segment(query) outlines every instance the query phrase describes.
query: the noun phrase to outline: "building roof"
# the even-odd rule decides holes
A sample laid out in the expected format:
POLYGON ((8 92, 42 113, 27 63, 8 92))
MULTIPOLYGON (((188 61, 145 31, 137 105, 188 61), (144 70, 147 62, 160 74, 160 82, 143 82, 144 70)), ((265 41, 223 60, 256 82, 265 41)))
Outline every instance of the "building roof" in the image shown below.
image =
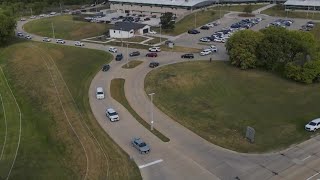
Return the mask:
POLYGON ((190 7, 195 6, 198 4, 204 3, 207 2, 215 2, 218 0, 146 0, 148 1, 144 0, 109 0, 109 2, 115 2, 126 3, 130 3, 135 4, 133 3, 144 4, 150 4, 159 5, 176 6, 185 6, 190 7))
POLYGON ((320 0, 289 0, 285 2, 284 5, 297 6, 308 6, 312 7, 316 6, 320 6, 320 0))
POLYGON ((142 28, 148 25, 144 24, 142 24, 130 22, 117 22, 112 29, 116 30, 129 31, 133 29, 133 30, 137 30, 142 28))

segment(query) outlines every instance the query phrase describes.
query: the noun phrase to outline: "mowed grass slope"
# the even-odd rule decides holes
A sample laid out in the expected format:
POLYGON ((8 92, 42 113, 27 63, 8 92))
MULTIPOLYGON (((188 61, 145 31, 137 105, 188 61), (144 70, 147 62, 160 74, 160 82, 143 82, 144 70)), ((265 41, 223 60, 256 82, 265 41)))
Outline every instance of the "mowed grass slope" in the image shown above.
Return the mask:
POLYGON ((298 84, 287 80, 270 73, 257 70, 242 71, 223 62, 216 62, 212 63, 204 62, 192 62, 172 65, 162 67, 150 72, 145 81, 145 89, 147 93, 152 92, 158 93, 154 100, 156 106, 181 124, 213 143, 226 148, 242 152, 264 152, 284 148, 294 143, 300 142, 309 138, 314 133, 309 133, 304 130, 304 126, 308 121, 319 117, 320 111, 318 107, 319 93, 320 84, 308 85, 298 84), (256 129, 256 138, 254 144, 248 143, 244 137, 247 125, 256 129))
MULTIPOLYGON (((210 8, 210 9, 222 11, 232 11, 243 12, 244 10, 249 4, 245 4, 243 5, 228 5, 216 6, 212 8, 210 8)), ((253 11, 263 7, 267 5, 268 4, 250 4, 251 7, 253 11)))
POLYGON ((110 25, 106 24, 92 23, 80 21, 73 21, 72 16, 66 15, 64 16, 53 16, 55 17, 44 18, 32 21, 24 25, 24 30, 27 32, 38 35, 46 37, 53 37, 52 26, 52 22, 54 26, 55 37, 70 40, 80 40, 86 38, 102 35, 105 31, 106 32, 110 25))
MULTIPOLYGON (((285 11, 285 9, 283 5, 277 5, 273 7, 265 10, 260 13, 262 14, 266 14, 272 16, 280 17, 295 18, 312 19, 316 20, 320 20, 320 13, 304 12, 294 11, 285 11)), ((310 11, 312 11, 312 7, 310 7, 310 11)))
POLYGON ((89 179, 141 179, 139 171, 135 164, 110 138, 98 125, 91 112, 88 101, 88 89, 92 78, 100 69, 102 64, 107 63, 111 60, 111 56, 103 51, 90 50, 88 49, 31 42, 23 42, 14 44, 2 50, 1 63, 4 68, 22 111, 22 131, 20 148, 14 168, 11 175, 11 179, 82 179, 85 177, 89 179))

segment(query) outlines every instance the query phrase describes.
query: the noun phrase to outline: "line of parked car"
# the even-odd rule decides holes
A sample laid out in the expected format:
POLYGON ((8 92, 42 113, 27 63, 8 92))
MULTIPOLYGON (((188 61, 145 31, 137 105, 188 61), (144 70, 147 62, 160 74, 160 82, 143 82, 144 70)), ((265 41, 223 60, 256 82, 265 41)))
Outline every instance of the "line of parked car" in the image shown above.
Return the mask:
POLYGON ((316 23, 312 21, 308 21, 306 24, 301 26, 300 30, 305 31, 310 31, 314 28, 315 24, 316 23))
POLYGON ((293 20, 283 19, 278 19, 273 22, 268 24, 266 27, 273 26, 286 28, 292 25, 294 21, 293 20))

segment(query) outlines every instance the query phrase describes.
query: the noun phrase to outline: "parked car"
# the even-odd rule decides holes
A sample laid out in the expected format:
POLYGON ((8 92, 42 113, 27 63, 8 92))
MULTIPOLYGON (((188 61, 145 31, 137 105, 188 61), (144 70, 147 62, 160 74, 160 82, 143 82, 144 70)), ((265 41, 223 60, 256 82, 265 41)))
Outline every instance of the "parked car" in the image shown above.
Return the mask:
POLYGON ((204 49, 204 50, 200 52, 201 57, 202 56, 205 56, 210 54, 213 52, 209 49, 204 49))
POLYGON ((201 32, 195 29, 191 29, 193 30, 188 30, 188 34, 199 34, 201 32))
POLYGON ((185 54, 181 55, 181 58, 185 58, 192 59, 194 58, 194 55, 190 53, 191 54, 185 54))
POLYGON ((165 40, 165 45, 169 45, 171 42, 174 46, 175 43, 173 41, 169 40, 168 40, 166 42, 165 40))
POLYGON ((119 121, 119 116, 117 112, 112 108, 108 108, 106 111, 106 115, 109 119, 111 122, 118 121, 119 121))
POLYGON ((151 47, 150 49, 149 47, 149 52, 160 52, 161 51, 160 47, 151 47))
POLYGON ((80 42, 81 41, 76 41, 75 44, 75 46, 84 46, 84 43, 80 42))
POLYGON ((149 153, 150 151, 150 147, 140 138, 133 138, 132 143, 133 147, 135 147, 141 154, 144 153, 149 153))
POLYGON ((315 119, 311 121, 306 125, 305 126, 305 130, 310 131, 315 131, 319 129, 320 127, 320 118, 316 118, 318 119, 315 119))
POLYGON ((213 23, 209 23, 204 26, 210 27, 214 27, 214 24, 213 23))
POLYGON ((149 53, 148 54, 147 52, 146 57, 157 57, 157 53, 153 52, 149 53))
POLYGON ((124 54, 120 53, 116 55, 115 60, 117 61, 121 61, 123 59, 123 55, 124 54))
POLYGON ((30 19, 35 19, 37 17, 35 16, 30 16, 30 19))
POLYGON ((20 21, 26 21, 26 18, 21 18, 20 21))
POLYGON ((150 68, 154 68, 160 65, 159 64, 158 62, 150 62, 149 66, 150 68))
POLYGON ((139 51, 135 51, 129 54, 130 57, 136 56, 139 56, 140 54, 140 52, 139 51))
POLYGON ((157 32, 152 30, 150 30, 149 33, 152 34, 157 34, 157 32))
POLYGON ((206 37, 204 37, 200 38, 200 41, 203 42, 210 42, 211 40, 210 39, 206 37))
POLYGON ((96 97, 99 101, 100 100, 105 98, 103 88, 101 87, 97 87, 96 92, 96 97))
POLYGON ((51 42, 51 39, 47 37, 44 37, 43 40, 43 42, 51 42))
POLYGON ((151 19, 149 18, 145 18, 144 21, 149 21, 151 19))
POLYGON ((109 64, 105 64, 104 66, 103 64, 102 71, 104 71, 104 72, 109 70, 110 69, 110 65, 109 64))
POLYGON ((113 53, 117 53, 117 48, 113 47, 109 47, 109 50, 108 51, 113 53))
POLYGON ((32 36, 30 35, 25 35, 25 38, 30 40, 31 38, 32 40, 32 36))
POLYGON ((204 25, 206 26, 203 26, 199 29, 205 30, 209 30, 210 28, 211 27, 204 25))
POLYGON ((65 41, 62 39, 56 39, 56 43, 61 44, 65 44, 65 41))
POLYGON ((218 50, 216 46, 215 45, 211 45, 209 49, 212 51, 210 52, 217 52, 218 50))
POLYGON ((17 32, 17 36, 20 37, 24 37, 24 34, 21 32, 17 32))

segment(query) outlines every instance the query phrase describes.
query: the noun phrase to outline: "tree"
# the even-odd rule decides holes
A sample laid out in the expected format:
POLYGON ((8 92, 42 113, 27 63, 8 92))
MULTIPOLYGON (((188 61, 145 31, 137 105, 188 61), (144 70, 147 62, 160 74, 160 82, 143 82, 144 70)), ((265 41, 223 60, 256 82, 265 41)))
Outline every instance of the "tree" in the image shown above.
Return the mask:
POLYGON ((320 79, 320 60, 317 60, 313 61, 308 61, 303 65, 302 66, 298 64, 291 62, 287 64, 286 63, 284 74, 286 77, 292 79, 296 81, 305 83, 310 84, 320 79))
POLYGON ((170 30, 174 29, 175 25, 174 27, 175 21, 171 21, 173 20, 173 14, 169 12, 166 13, 160 17, 160 21, 162 29, 169 30, 170 30))
POLYGON ((247 14, 251 14, 253 10, 253 8, 251 4, 247 5, 244 7, 243 12, 245 12, 247 14))
POLYGON ((251 30, 243 30, 245 31, 240 31, 231 36, 227 42, 226 44, 226 48, 228 53, 230 57, 231 64, 242 69, 255 68, 256 66, 257 57, 256 54, 258 45, 262 39, 264 35, 260 32, 256 32, 251 30))
POLYGON ((14 30, 16 26, 16 22, 14 18, 12 16, 8 16, 2 13, 0 13, 0 43, 1 45, 7 42, 10 37, 14 34, 14 30))

